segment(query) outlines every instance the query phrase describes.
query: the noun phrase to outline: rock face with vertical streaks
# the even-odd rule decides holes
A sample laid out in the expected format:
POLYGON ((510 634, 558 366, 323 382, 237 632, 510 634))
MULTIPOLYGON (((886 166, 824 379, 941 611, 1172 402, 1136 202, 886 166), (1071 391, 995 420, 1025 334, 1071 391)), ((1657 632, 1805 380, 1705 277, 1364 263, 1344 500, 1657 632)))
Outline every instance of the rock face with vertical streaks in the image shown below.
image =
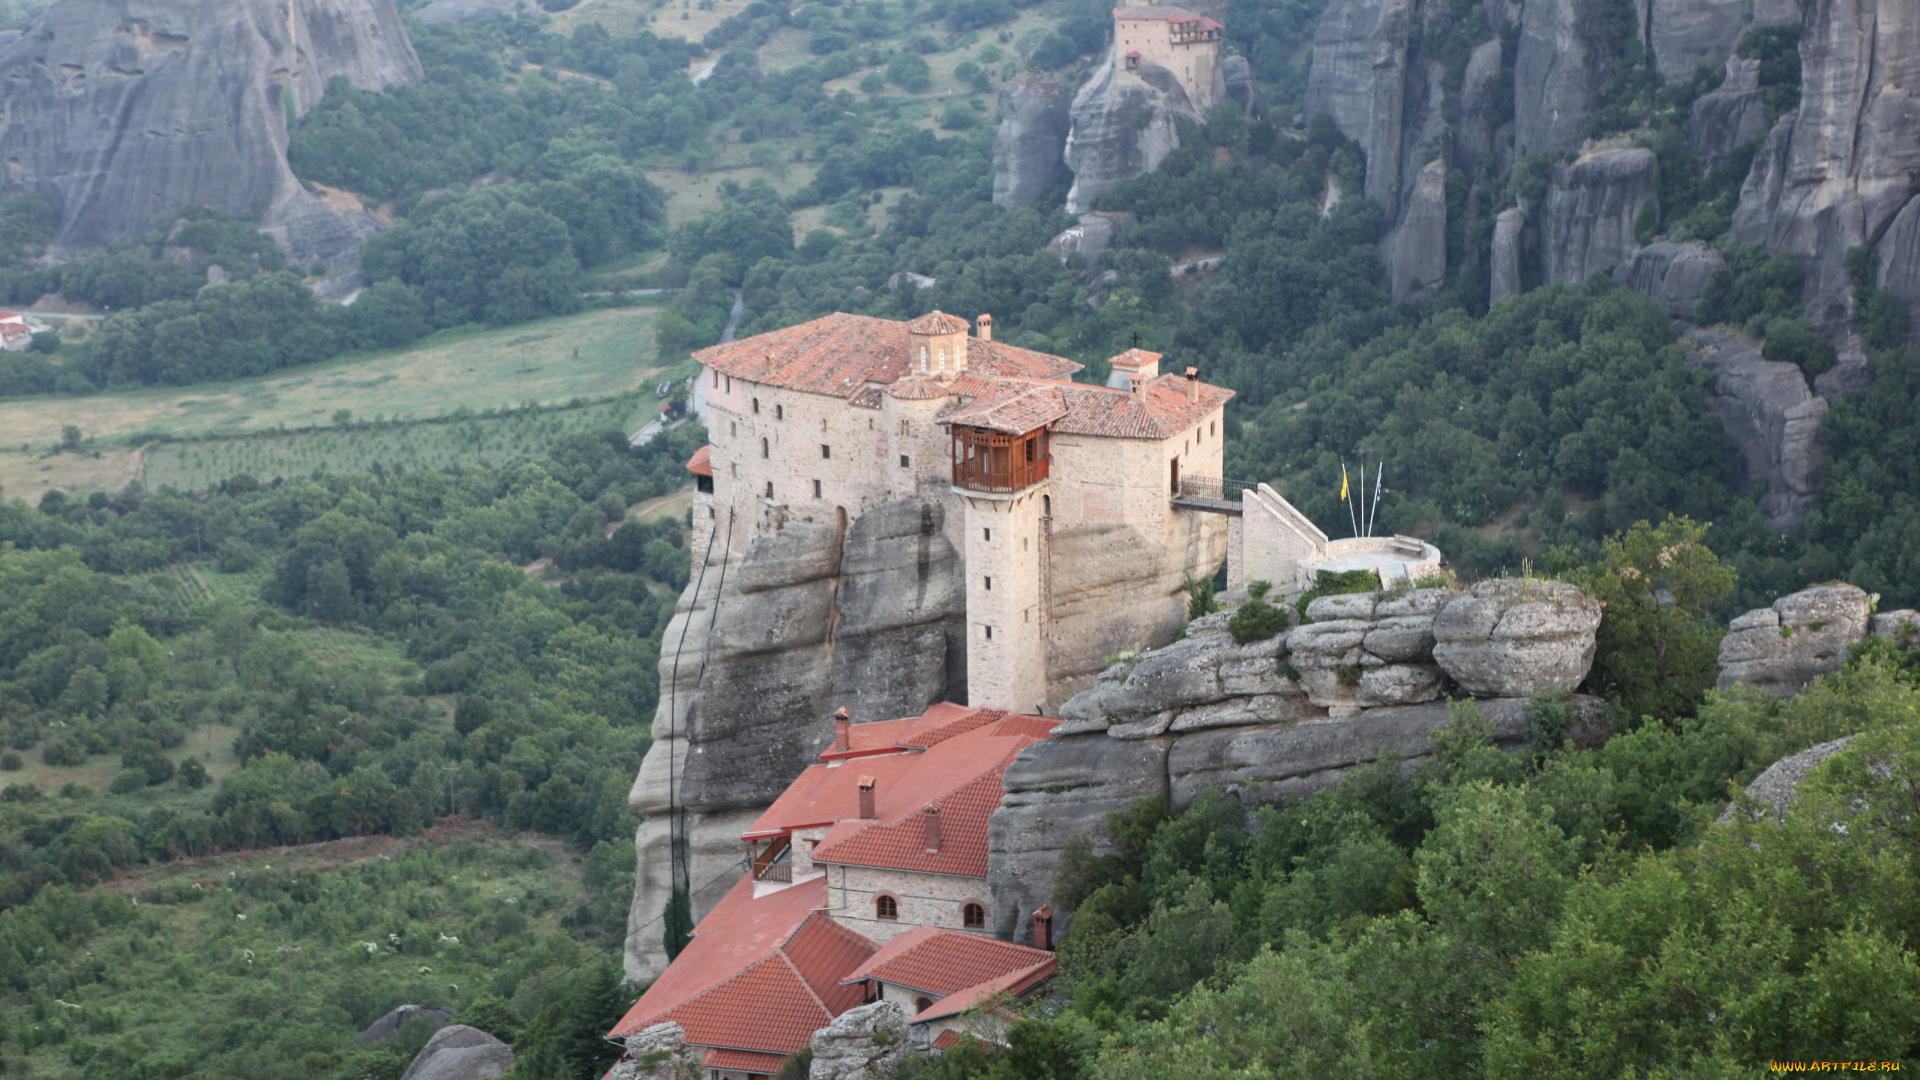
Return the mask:
POLYGON ((1080 215, 1092 209, 1094 200, 1118 183, 1151 171, 1179 145, 1177 118, 1205 122, 1176 77, 1164 69, 1149 64, 1130 72, 1118 70, 1112 44, 1091 77, 1075 94, 1071 108, 1071 128, 1064 150, 1065 162, 1076 178, 1067 199, 1067 212, 1080 215))
POLYGON ((1768 131, 1765 92, 1759 85, 1759 60, 1735 58, 1726 60, 1726 77, 1719 87, 1695 100, 1690 110, 1689 145, 1701 156, 1704 170, 1710 172, 1723 166, 1737 149, 1768 131))
POLYGON ((1600 87, 1610 75, 1615 46, 1606 36, 1599 0, 1529 0, 1523 5, 1514 73, 1515 106, 1515 153, 1517 157, 1576 149, 1587 121, 1600 104, 1600 87))
POLYGON ((993 203, 1000 206, 1027 206, 1065 174, 1063 155, 1070 126, 1069 97, 1065 86, 1055 79, 1023 75, 1007 83, 999 92, 1000 123, 993 146, 994 182, 993 203))
POLYGON ((421 81, 423 71, 392 5, 383 0, 67 0, 46 10, 28 31, 0 48, 0 89, 8 122, 0 132, 0 200, 31 194, 47 199, 61 216, 48 252, 59 259, 140 234, 158 212, 190 205, 212 205, 259 224, 297 259, 350 257, 376 225, 370 215, 340 215, 300 186, 287 165, 288 122, 319 102, 329 79, 342 75, 355 87, 374 90, 421 81))
POLYGON ((1407 40, 1414 13, 1412 0, 1333 0, 1315 32, 1312 64, 1303 112, 1308 117, 1326 112, 1341 132, 1361 145, 1367 164, 1364 194, 1384 206, 1393 206, 1399 178, 1401 130, 1406 79, 1407 40))
POLYGON ((1643 209, 1656 201, 1654 182, 1655 159, 1651 149, 1606 150, 1554 168, 1543 210, 1542 263, 1548 283, 1577 282, 1625 262, 1635 247, 1635 222, 1643 209))
POLYGON ((1674 318, 1689 320, 1694 318, 1696 304, 1703 292, 1708 279, 1714 271, 1725 267, 1725 261, 1719 252, 1698 241, 1683 243, 1658 241, 1630 252, 1626 261, 1616 266, 1613 275, 1616 282, 1658 300, 1674 318))
POLYGON ((1829 407, 1825 398, 1813 396, 1798 365, 1763 360, 1756 344, 1732 331, 1712 328, 1698 332, 1689 361, 1716 374, 1715 395, 1709 406, 1721 418, 1735 452, 1731 467, 1736 488, 1759 496, 1759 507, 1769 527, 1782 530, 1799 525, 1816 496, 1820 449, 1816 439, 1820 421, 1829 407))

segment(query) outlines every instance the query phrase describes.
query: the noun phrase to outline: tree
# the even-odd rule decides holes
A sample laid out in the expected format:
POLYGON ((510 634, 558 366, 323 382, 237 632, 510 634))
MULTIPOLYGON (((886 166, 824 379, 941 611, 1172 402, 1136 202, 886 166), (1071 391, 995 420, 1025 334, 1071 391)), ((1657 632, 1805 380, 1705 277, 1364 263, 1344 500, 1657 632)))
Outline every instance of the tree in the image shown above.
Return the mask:
POLYGON ((528 1026, 515 1048, 519 1056, 513 1073, 542 1080, 596 1080, 618 1059, 621 1051, 603 1037, 622 1017, 631 1001, 623 991, 620 973, 613 963, 603 960, 588 967, 561 998, 542 1011, 528 1026))
MULTIPOLYGON (((1703 543, 1709 524, 1671 515, 1657 527, 1643 520, 1604 541, 1600 564, 1569 569, 1565 577, 1593 594, 1602 604, 1603 616, 1597 635, 1597 653, 1587 686, 1617 701, 1633 718, 1691 716, 1717 677, 1717 651, 1723 631, 1711 622, 1708 614, 1732 589, 1738 576, 1703 543)), ((1566 561, 1563 554, 1549 557, 1566 561)))
POLYGON ((62 427, 62 447, 67 450, 78 450, 83 440, 83 432, 77 425, 67 424, 62 427))

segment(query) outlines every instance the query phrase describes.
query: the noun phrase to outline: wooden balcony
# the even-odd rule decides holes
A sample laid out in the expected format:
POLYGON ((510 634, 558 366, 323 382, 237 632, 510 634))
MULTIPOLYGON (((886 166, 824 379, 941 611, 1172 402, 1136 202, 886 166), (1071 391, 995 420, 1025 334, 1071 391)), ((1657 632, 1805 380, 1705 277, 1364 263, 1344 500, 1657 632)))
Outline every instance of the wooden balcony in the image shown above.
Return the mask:
POLYGON ((965 490, 992 493, 1010 493, 1020 491, 1048 478, 1050 463, 1047 431, 1043 428, 1019 436, 978 428, 954 425, 952 429, 952 485, 965 490))
POLYGON ((792 883, 792 865, 788 863, 773 863, 756 868, 755 881, 781 883, 792 883))

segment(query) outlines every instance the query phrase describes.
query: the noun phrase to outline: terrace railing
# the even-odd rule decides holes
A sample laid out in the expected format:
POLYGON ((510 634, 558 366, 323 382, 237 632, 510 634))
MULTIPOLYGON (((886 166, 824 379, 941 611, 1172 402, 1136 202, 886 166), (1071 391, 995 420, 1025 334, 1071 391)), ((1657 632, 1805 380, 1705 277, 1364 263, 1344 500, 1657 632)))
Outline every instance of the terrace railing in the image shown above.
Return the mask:
POLYGON ((1178 497, 1238 502, 1243 491, 1255 489, 1259 482, 1225 479, 1216 477, 1184 476, 1179 478, 1178 497))

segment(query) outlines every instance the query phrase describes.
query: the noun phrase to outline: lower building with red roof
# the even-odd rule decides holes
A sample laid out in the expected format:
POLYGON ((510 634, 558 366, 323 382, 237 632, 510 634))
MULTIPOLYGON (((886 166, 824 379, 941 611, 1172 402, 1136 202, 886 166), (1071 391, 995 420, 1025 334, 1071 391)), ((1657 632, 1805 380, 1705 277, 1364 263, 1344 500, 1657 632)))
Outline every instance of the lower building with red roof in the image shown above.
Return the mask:
POLYGON ((865 1002, 900 1001, 922 1046, 974 1016, 1031 993, 1053 972, 1051 952, 996 940, 988 928, 986 820, 1001 799, 1001 774, 1021 749, 1048 737, 1057 719, 942 703, 917 717, 856 725, 840 713, 833 742, 744 834, 746 874, 696 928, 690 942, 609 1034, 623 1039, 665 1022, 679 1024, 711 1078, 734 1080, 769 1075, 838 1015, 865 1002))

